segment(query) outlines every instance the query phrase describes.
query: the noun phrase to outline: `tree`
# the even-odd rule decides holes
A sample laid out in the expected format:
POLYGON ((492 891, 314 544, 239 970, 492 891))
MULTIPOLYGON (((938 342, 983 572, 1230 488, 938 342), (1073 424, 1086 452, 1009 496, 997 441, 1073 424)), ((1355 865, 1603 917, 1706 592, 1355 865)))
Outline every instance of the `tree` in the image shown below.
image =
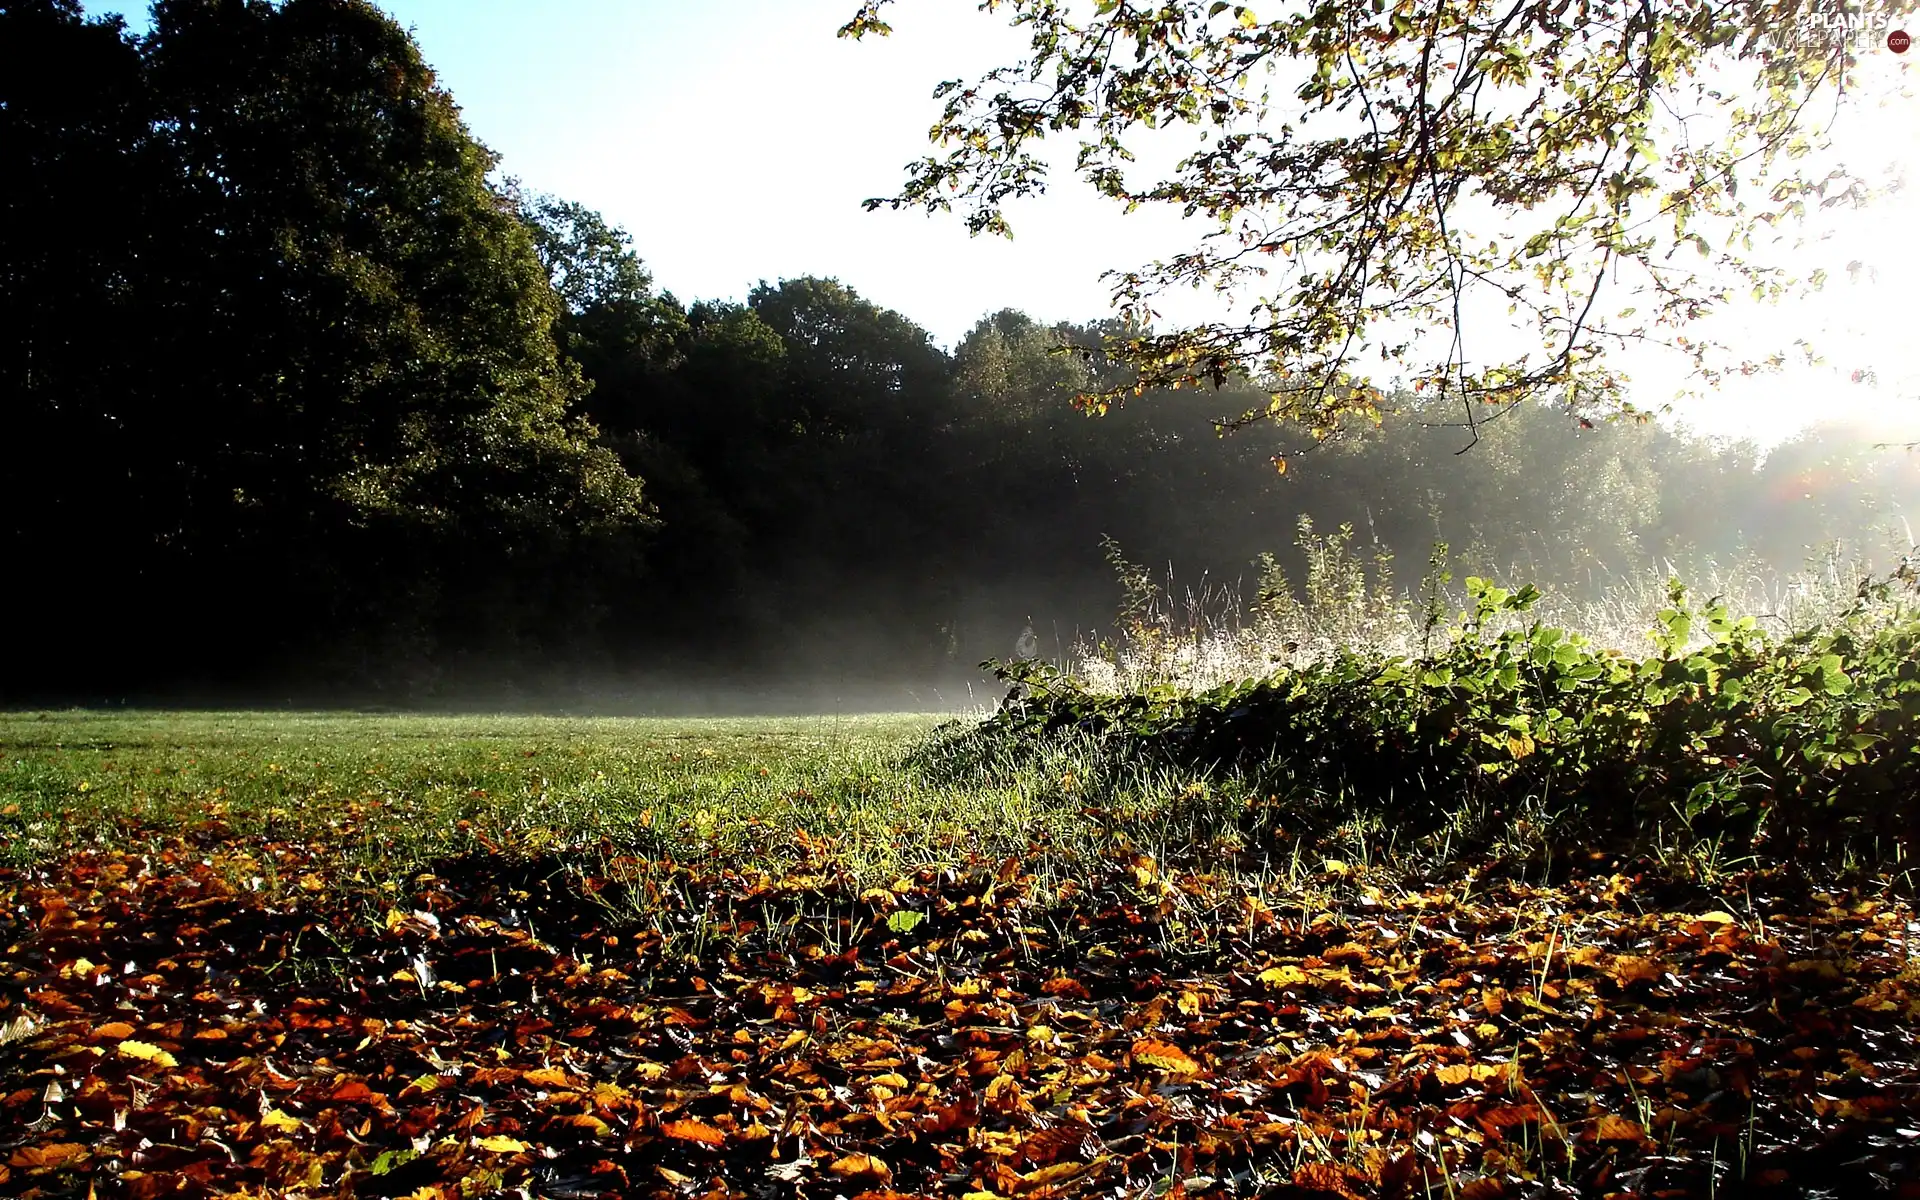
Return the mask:
POLYGON ((927 418, 928 413, 910 411, 916 400, 943 393, 948 364, 928 333, 897 312, 878 307, 835 280, 806 277, 757 286, 749 296, 748 305, 785 342, 788 394, 796 416, 817 437, 859 437, 927 418))
POLYGON ((686 315, 671 294, 654 294, 652 276, 631 248, 632 236, 581 203, 523 189, 516 180, 505 191, 527 228, 562 310, 554 330, 561 350, 580 364, 590 379, 604 381, 638 371, 670 369, 677 361, 681 342, 688 333, 686 315))
MULTIPOLYGON (((1673 332, 1728 299, 1730 277, 1777 296, 1789 281, 1749 256, 1755 229, 1817 203, 1860 198, 1862 186, 1838 173, 1813 179, 1792 165, 1809 147, 1807 104, 1851 84, 1857 69, 1850 36, 1886 28, 1910 0, 1872 0, 1837 24, 1799 0, 1372 0, 1304 0, 1271 20, 1227 0, 1098 0, 1090 10, 1052 0, 1003 0, 981 4, 1029 34, 1030 56, 976 80, 941 83, 944 108, 931 133, 939 150, 910 166, 902 192, 866 205, 964 211, 971 230, 1007 234, 1006 202, 1045 190, 1049 171, 1037 145, 1050 135, 1077 136, 1076 174, 1122 205, 1166 204, 1211 226, 1191 252, 1111 276, 1116 303, 1139 327, 1112 347, 1138 374, 1085 396, 1095 407, 1150 388, 1259 378, 1271 399, 1241 419, 1294 418, 1324 433, 1346 413, 1378 418, 1385 382, 1358 357, 1369 348, 1416 388, 1449 398, 1469 427, 1527 397, 1546 395, 1570 404, 1625 406, 1621 380, 1607 354, 1638 340, 1671 341, 1710 370, 1709 347, 1673 332), (1156 298, 1173 288, 1262 286, 1243 316, 1164 333, 1149 329, 1156 298), (1511 307, 1530 337, 1520 353, 1490 352, 1467 336, 1489 306, 1511 307), (1198 136, 1164 178, 1138 180, 1135 158, 1183 127, 1198 136), (1438 349, 1413 334, 1420 327, 1442 331, 1438 349), (1628 289, 1625 309, 1601 294, 1628 289)), ((886 34, 885 0, 865 0, 841 35, 886 34)))
POLYGON ((37 473, 14 538, 35 548, 61 547, 56 575, 87 580, 107 561, 118 583, 75 606, 47 603, 35 618, 73 631, 117 677, 138 676, 140 656, 161 647, 213 678, 357 638, 374 670, 394 662, 389 633, 419 652, 585 622, 555 622, 554 603, 588 606, 586 589, 559 597, 548 580, 579 544, 625 538, 645 519, 640 485, 576 414, 585 383, 551 336, 560 309, 527 229, 485 179, 495 158, 469 135, 405 31, 365 0, 161 0, 149 36, 133 40, 117 22, 87 22, 69 0, 39 0, 0 7, 0 44, 24 59, 0 81, 0 133, 10 218, 0 263, 9 315, 26 308, 24 347, 6 363, 12 405, 59 467, 37 473), (64 65, 57 73, 25 67, 26 55, 64 65))

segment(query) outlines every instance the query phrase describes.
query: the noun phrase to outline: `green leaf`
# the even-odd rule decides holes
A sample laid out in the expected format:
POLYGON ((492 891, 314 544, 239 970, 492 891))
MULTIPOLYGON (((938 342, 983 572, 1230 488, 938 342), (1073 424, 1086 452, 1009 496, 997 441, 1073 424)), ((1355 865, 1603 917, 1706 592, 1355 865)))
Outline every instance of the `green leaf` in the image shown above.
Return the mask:
POLYGON ((895 933, 904 934, 910 933, 922 923, 926 918, 924 913, 910 909, 900 909, 890 915, 887 922, 888 928, 895 933))

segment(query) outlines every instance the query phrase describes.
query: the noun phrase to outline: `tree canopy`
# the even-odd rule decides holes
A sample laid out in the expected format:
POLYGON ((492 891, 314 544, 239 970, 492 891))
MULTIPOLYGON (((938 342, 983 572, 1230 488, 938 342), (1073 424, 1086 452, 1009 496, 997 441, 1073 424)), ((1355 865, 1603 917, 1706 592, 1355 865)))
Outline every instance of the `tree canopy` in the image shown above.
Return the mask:
POLYGON ((0 363, 11 434, 35 451, 6 473, 12 553, 44 565, 51 586, 72 594, 47 614, 107 658, 169 653, 205 662, 240 617, 275 612, 269 635, 234 654, 271 662, 295 640, 376 613, 427 640, 475 617, 444 599, 514 587, 499 555, 541 561, 575 538, 615 535, 643 519, 641 488, 575 411, 586 384, 552 339, 557 303, 528 227, 485 181, 494 157, 470 136, 404 30, 361 0, 163 0, 144 38, 113 21, 87 21, 72 0, 0 5, 0 153, 7 163, 0 262, 8 348, 0 363), (153 592, 133 606, 95 582, 102 561, 153 592), (490 548, 485 571, 466 572, 481 544, 490 548))
MULTIPOLYGON (((1050 0, 990 0, 982 5, 1029 36, 1029 56, 976 79, 940 83, 934 152, 909 166, 904 189, 867 207, 963 209, 970 230, 1008 234, 1007 202, 1045 190, 1050 178, 1039 144, 1050 136, 1076 139, 1075 173, 1126 208, 1163 204, 1206 223, 1196 246, 1167 260, 1110 273, 1115 301, 1133 326, 1112 348, 1138 371, 1085 397, 1096 407, 1141 390, 1256 377, 1270 396, 1241 419, 1296 419, 1323 433, 1345 413, 1376 418, 1390 380, 1451 399, 1467 426, 1528 396, 1613 409, 1628 403, 1610 352, 1649 339, 1689 351, 1703 370, 1715 369, 1709 345, 1680 331, 1727 300, 1736 284, 1776 296, 1789 281, 1751 253, 1756 230, 1813 204, 1859 197, 1857 180, 1799 169, 1814 136, 1810 105, 1853 84, 1862 31, 1885 33, 1910 0, 1871 0, 1835 16, 1802 0, 1370 0, 1305 0, 1278 13, 1224 0, 1100 0, 1089 7, 1050 0), (1150 328, 1160 297, 1187 286, 1257 294, 1239 315, 1168 332, 1150 328), (1169 172, 1144 174, 1137 164, 1182 127, 1194 136, 1169 172), (1506 311, 1526 334, 1517 349, 1478 332, 1506 311)), ((841 36, 887 34, 886 0, 865 0, 841 36)))

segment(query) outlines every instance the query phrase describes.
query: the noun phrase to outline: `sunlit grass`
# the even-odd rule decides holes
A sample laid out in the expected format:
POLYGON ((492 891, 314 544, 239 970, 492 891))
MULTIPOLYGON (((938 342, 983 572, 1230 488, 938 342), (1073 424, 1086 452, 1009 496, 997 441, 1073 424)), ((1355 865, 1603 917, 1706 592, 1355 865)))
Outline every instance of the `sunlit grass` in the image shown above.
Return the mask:
POLYGON ((900 748, 939 720, 928 715, 684 720, 252 713, 58 713, 0 715, 0 811, 5 809, 10 855, 16 859, 96 837, 124 837, 126 822, 173 830, 216 820, 240 837, 314 839, 354 847, 371 860, 416 861, 491 841, 507 850, 642 839, 657 842, 706 830, 713 836, 755 814, 808 810, 807 793, 841 798, 884 770, 900 748))
POLYGON ((479 856, 556 862, 576 876, 614 875, 674 862, 723 871, 834 876, 856 887, 884 885, 918 870, 1017 857, 1048 878, 1065 878, 1116 852, 1207 863, 1228 861, 1245 845, 1248 819, 1262 819, 1243 785, 1132 763, 1069 737, 1032 754, 959 758, 931 733, 945 718, 930 714, 694 720, 245 713, 50 713, 0 714, 0 856, 13 865, 55 860, 76 849, 177 846, 183 836, 252 890, 284 893, 317 886, 376 894, 401 887, 409 876, 479 856), (279 870, 273 847, 295 844, 331 863, 323 878, 279 870))

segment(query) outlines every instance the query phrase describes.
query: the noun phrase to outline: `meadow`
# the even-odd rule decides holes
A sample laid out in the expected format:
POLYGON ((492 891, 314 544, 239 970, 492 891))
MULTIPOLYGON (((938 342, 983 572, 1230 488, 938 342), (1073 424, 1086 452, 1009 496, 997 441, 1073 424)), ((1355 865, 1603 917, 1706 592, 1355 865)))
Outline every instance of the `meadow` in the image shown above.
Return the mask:
POLYGON ((1915 918, 1899 865, 1856 858, 1811 867, 1670 831, 1653 842, 1556 837, 1548 808, 1509 812, 1498 790, 1469 795, 1438 825, 1365 805, 1270 791, 1277 776, 1167 752, 1189 708, 1103 735, 1103 701, 1030 673, 1027 694, 988 721, 919 715, 691 721, 287 713, 21 712, 1 716, 0 1104, 7 1110, 0 1187, 30 1196, 900 1196, 1313 1196, 1804 1195, 1815 1178, 1850 1194, 1915 1185, 1915 918))

